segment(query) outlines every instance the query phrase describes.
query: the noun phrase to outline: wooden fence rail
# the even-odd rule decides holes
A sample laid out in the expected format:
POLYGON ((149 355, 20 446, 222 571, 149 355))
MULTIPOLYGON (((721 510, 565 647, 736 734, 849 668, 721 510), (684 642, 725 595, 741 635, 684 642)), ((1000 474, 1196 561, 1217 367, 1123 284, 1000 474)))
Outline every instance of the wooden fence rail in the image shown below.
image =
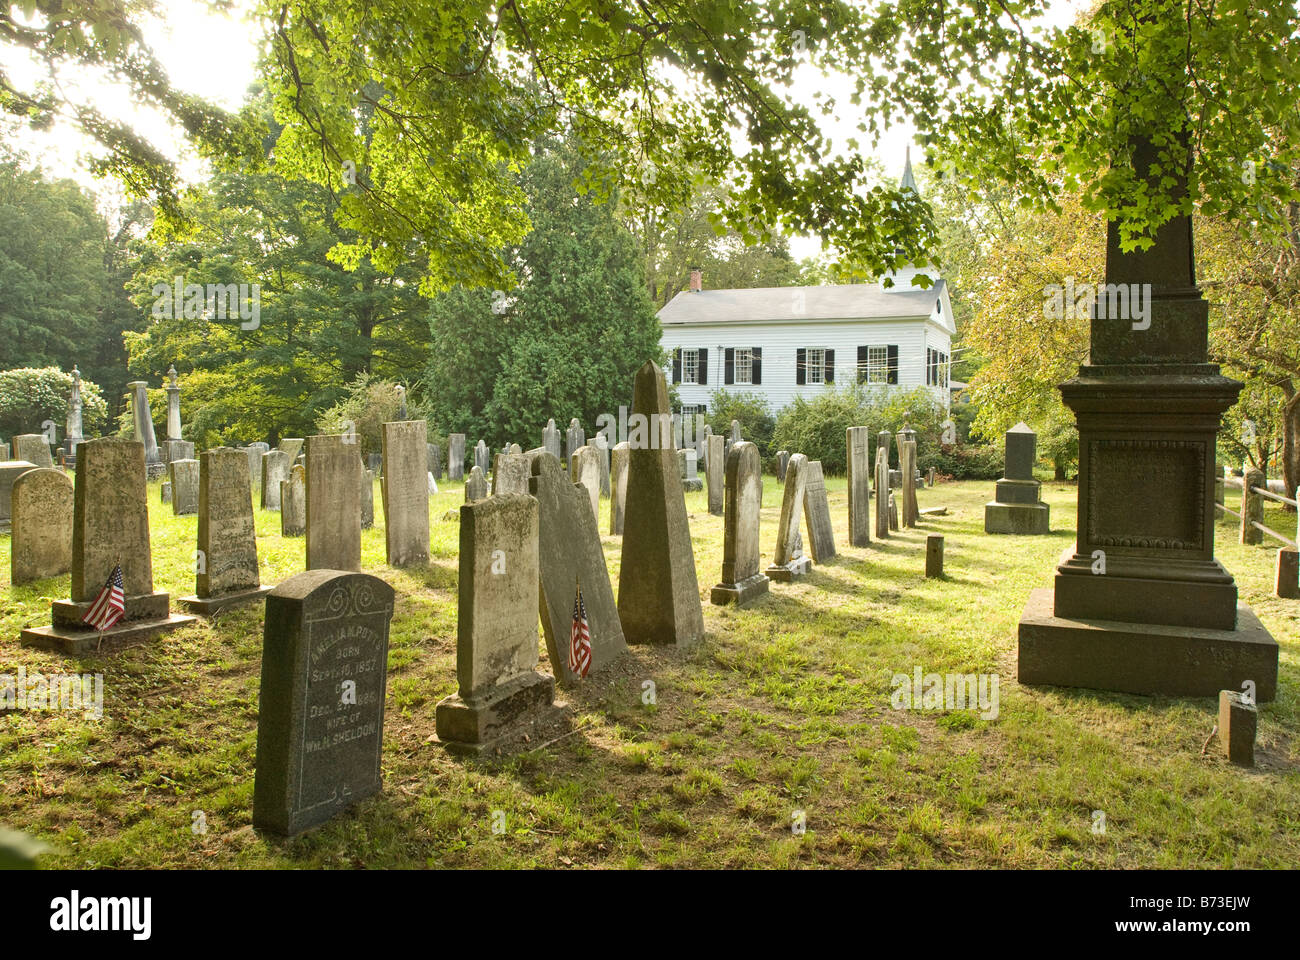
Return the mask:
POLYGON ((1238 519, 1240 526, 1240 543, 1248 545, 1262 544, 1264 533, 1282 543, 1283 547, 1278 550, 1276 560, 1275 593, 1279 597, 1300 598, 1300 525, 1293 540, 1263 524, 1263 500, 1267 499, 1297 508, 1297 517, 1300 522, 1300 489, 1294 499, 1268 491, 1263 473, 1256 468, 1244 467, 1242 479, 1228 477, 1223 479, 1223 486, 1242 489, 1241 512, 1237 513, 1216 502, 1216 508, 1238 519))

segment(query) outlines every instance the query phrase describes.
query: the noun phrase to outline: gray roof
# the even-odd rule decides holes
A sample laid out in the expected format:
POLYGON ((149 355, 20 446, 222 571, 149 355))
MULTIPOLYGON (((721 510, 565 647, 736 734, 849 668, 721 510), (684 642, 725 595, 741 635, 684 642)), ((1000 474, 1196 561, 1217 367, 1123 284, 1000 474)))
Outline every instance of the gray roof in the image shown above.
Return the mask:
POLYGON ((658 312, 662 324, 782 321, 810 321, 834 319, 875 319, 928 317, 934 310, 936 302, 941 296, 945 281, 939 278, 929 289, 918 288, 882 290, 878 283, 846 285, 683 291, 658 312), (802 304, 796 295, 803 292, 802 304))

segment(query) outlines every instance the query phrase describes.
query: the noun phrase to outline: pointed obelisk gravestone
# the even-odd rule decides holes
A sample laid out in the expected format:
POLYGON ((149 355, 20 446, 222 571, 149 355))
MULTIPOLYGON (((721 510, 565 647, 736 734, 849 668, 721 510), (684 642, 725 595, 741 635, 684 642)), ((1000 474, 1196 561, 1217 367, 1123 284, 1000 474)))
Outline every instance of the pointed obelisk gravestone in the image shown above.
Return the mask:
POLYGON ((253 804, 253 825, 289 837, 319 824, 382 790, 382 753, 390 620, 394 603, 393 587, 375 576, 332 570, 314 570, 295 575, 268 594, 266 602, 253 804))
MULTIPOLYGON (((84 401, 82 395, 82 381, 80 372, 75 363, 72 373, 73 383, 69 399, 67 417, 65 423, 65 444, 67 448, 68 457, 75 461, 76 447, 84 440, 83 431, 83 417, 84 401)), ((0 461, 9 460, 7 447, 0 443, 0 461)))
POLYGON ((570 457, 570 475, 571 481, 584 487, 588 497, 593 518, 598 518, 599 514, 600 479, 599 454, 595 447, 588 445, 576 449, 570 457))
POLYGON ((724 548, 721 582, 713 587, 710 594, 711 602, 718 605, 733 603, 744 605, 768 593, 769 578, 760 571, 759 531, 762 494, 762 461, 755 444, 742 441, 733 445, 726 464, 726 492, 724 510, 724 548))
POLYGON ((877 444, 875 467, 875 531, 878 540, 888 539, 891 527, 889 516, 889 503, 890 499, 888 457, 888 440, 883 445, 877 444))
POLYGON ((995 534, 1049 534, 1049 505, 1040 501, 1040 483, 1033 477, 1033 468, 1036 461, 1036 435, 1025 423, 1021 422, 1006 432, 1006 442, 1004 476, 996 482, 995 499, 985 505, 985 532, 995 534))
POLYGON ((846 428, 848 492, 849 541, 852 546, 861 547, 869 546, 871 541, 871 463, 869 447, 870 435, 869 428, 859 426, 846 428))
POLYGON ((624 528, 628 470, 630 457, 630 448, 628 442, 621 442, 614 447, 611 456, 611 492, 610 515, 610 536, 621 536, 624 528))
POLYGON ((156 434, 147 396, 148 384, 144 381, 134 381, 126 385, 132 392, 132 410, 135 440, 143 445, 145 449, 146 468, 150 477, 161 474, 163 470, 156 440, 156 434))
POLYGON ((262 476, 261 493, 261 508, 265 510, 277 511, 281 509, 281 483, 289 477, 289 472, 292 466, 292 460, 287 452, 278 449, 269 451, 262 456, 261 465, 262 476))
MULTIPOLYGON (((1033 591, 1019 626, 1019 679, 1022 684, 1040 683, 1179 697, 1209 697, 1250 684, 1258 703, 1276 698, 1279 646, 1247 605, 1240 602, 1234 577, 1214 558, 1213 468, 1222 414, 1236 402, 1243 384, 1223 377, 1218 366, 1208 362, 1208 304, 1196 285, 1191 216, 1181 213, 1157 228, 1150 249, 1123 252, 1119 222, 1108 222, 1105 285, 1091 312, 1090 362, 1060 388, 1064 402, 1076 413, 1080 453, 1077 540, 1057 564, 1054 588, 1033 591), (1113 293, 1146 291, 1147 310, 1137 319, 1113 293)), ((1174 175, 1149 141, 1136 136, 1127 153, 1138 176, 1153 179, 1174 175)))
POLYGON ((532 461, 530 491, 539 506, 540 609, 548 655, 555 678, 566 686, 580 681, 581 676, 569 668, 569 649, 577 587, 580 583, 587 615, 591 649, 589 676, 625 653, 627 649, 595 517, 591 516, 588 491, 568 478, 558 460, 546 453, 532 461))
POLYGON ((385 521, 386 557, 388 565, 396 567, 428 563, 430 552, 429 473, 427 459, 427 422, 422 420, 383 423, 381 436, 383 461, 381 497, 385 521))
POLYGON ((599 455, 600 473, 600 495, 608 498, 611 494, 610 463, 611 453, 608 441, 604 433, 600 432, 593 438, 592 443, 599 455))
POLYGON ((360 571, 361 566, 361 539, 362 521, 361 508, 362 466, 357 442, 339 434, 308 437, 306 445, 306 566, 308 570, 360 571))
POLYGON ((633 414, 641 414, 650 425, 652 443, 631 447, 618 603, 618 610, 628 642, 692 644, 704 635, 703 614, 679 468, 672 442, 667 390, 663 371, 652 361, 647 361, 636 373, 633 400, 633 414))
POLYGON ((444 745, 456 752, 481 753, 530 732, 554 700, 554 680, 534 670, 538 662, 539 562, 539 506, 534 497, 510 494, 462 505, 460 513, 457 657, 458 693, 438 703, 435 713, 437 736, 444 745))
POLYGON ((17 477, 13 483, 11 494, 12 519, 11 558, 11 584, 18 585, 49 577, 60 576, 71 569, 74 502, 73 483, 63 471, 55 468, 30 469, 17 477))
POLYGON ((177 598, 191 612, 209 616, 231 606, 257 601, 272 588, 261 586, 247 458, 237 449, 224 447, 203 451, 199 461, 198 521, 195 595, 177 598))
POLYGON ((303 536, 306 531, 306 469, 304 464, 295 464, 290 471, 289 479, 281 483, 281 523, 282 537, 303 536))
POLYGON ((15 435, 12 439, 14 460, 29 462, 40 468, 54 468, 54 462, 51 454, 50 445, 45 436, 40 434, 15 435))
POLYGON ((812 562, 803 553, 800 531, 804 503, 808 460, 803 454, 793 454, 788 462, 773 562, 765 572, 772 581, 788 582, 808 572, 812 562))
POLYGON ((22 645, 41 647, 74 656, 112 650, 196 621, 192 616, 170 614, 168 593, 154 590, 150 546, 144 445, 138 442, 109 437, 80 443, 75 478, 70 599, 56 601, 51 605, 52 626, 22 630, 22 645), (119 562, 122 570, 125 614, 116 626, 101 634, 82 622, 119 562))
POLYGON ((358 493, 359 497, 361 524, 363 530, 373 527, 375 514, 374 507, 374 493, 375 473, 370 469, 362 469, 358 493))
POLYGON ((900 471, 902 475, 903 524, 908 527, 914 527, 919 521, 919 507, 916 496, 917 468, 917 449, 915 440, 906 440, 902 446, 900 471))
POLYGON ((825 563, 837 555, 821 461, 809 461, 805 466, 804 501, 804 512, 808 528, 810 552, 815 563, 825 563))
POLYGON ((167 465, 172 491, 172 511, 174 516, 191 515, 198 513, 199 473, 199 462, 195 460, 177 460, 167 465))
POLYGON ((36 464, 23 460, 8 460, 0 463, 0 532, 9 530, 11 521, 11 493, 13 485, 22 474, 37 468, 36 464))
POLYGON ((461 433, 453 433, 448 436, 448 480, 454 482, 459 482, 465 480, 465 451, 466 435, 461 433))
MULTIPOLYGON (((492 495, 515 494, 528 494, 531 458, 523 453, 505 453, 496 455, 493 473, 492 495)), ((511 446, 517 448, 517 444, 511 446)))
POLYGON ((549 419, 543 431, 543 440, 542 447, 563 463, 563 455, 560 432, 556 426, 554 419, 549 419))
POLYGON ((466 504, 488 498, 489 494, 487 481, 478 467, 474 465, 471 469, 469 476, 466 480, 464 488, 464 496, 466 504))
POLYGON ((712 515, 724 516, 726 459, 724 437, 709 435, 707 439, 708 453, 706 460, 705 474, 707 490, 708 513, 712 515))

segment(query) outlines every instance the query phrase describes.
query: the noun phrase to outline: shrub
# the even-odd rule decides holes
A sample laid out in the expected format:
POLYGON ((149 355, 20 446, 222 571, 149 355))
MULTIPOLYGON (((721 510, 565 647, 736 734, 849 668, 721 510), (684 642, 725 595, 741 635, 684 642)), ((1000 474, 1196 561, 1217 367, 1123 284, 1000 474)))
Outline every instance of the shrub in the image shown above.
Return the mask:
POLYGON ((766 400, 759 392, 729 391, 720 388, 711 394, 709 406, 710 411, 707 421, 715 435, 729 436, 733 418, 739 422, 743 439, 754 442, 758 447, 760 456, 766 459, 776 449, 771 446, 776 421, 769 408, 766 400))
MULTIPOLYGON (((74 377, 54 367, 41 368, 18 368, 0 372, 0 435, 8 437, 18 434, 42 432, 42 423, 51 420, 56 423, 59 438, 63 436, 74 377)), ((108 420, 108 409, 99 386, 83 378, 82 383, 83 415, 83 434, 87 437, 97 437, 108 420)))
MULTIPOLYGON (((363 460, 370 454, 382 452, 381 424, 399 419, 400 403, 395 383, 378 379, 368 374, 364 374, 348 385, 346 397, 320 415, 316 427, 324 434, 338 434, 346 432, 350 423, 358 439, 363 460)), ((407 419, 427 419, 422 406, 407 393, 407 419)), ((431 425, 428 438, 430 442, 441 442, 431 425)), ((441 441, 445 452, 446 448, 444 437, 441 441)))
POLYGON ((946 450, 939 448, 918 456, 918 467, 924 475, 931 467, 939 474, 958 480, 996 480, 1002 476, 1004 465, 1004 450, 996 445, 981 446, 957 445, 946 450))

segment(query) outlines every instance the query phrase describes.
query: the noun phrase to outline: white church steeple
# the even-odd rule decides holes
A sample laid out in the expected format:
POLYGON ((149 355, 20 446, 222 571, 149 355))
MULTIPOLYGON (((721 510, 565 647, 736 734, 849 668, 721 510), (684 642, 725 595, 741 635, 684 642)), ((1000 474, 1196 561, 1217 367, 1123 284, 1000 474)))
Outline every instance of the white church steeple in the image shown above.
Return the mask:
MULTIPOLYGON (((881 283, 882 292, 899 292, 918 291, 922 289, 919 285, 913 286, 913 278, 922 272, 935 284, 939 278, 937 272, 927 261, 918 265, 910 263, 896 269, 887 271, 885 276, 893 280, 893 286, 887 286, 881 283)), ((916 184, 910 159, 910 144, 906 148, 904 169, 899 182, 899 191, 910 190, 919 196, 919 191, 916 184)))

